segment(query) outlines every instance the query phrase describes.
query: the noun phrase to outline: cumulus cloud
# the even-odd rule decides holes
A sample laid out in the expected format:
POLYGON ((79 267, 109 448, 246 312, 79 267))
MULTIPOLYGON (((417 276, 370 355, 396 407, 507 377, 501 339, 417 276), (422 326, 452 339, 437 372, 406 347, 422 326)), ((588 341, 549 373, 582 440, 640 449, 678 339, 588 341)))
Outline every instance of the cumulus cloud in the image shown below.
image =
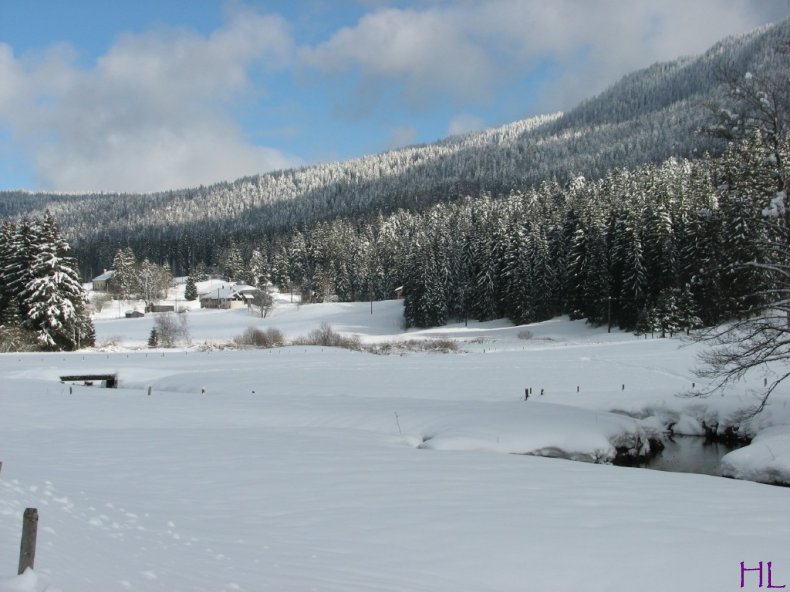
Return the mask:
POLYGON ((356 26, 341 29, 325 42, 313 48, 304 49, 303 57, 307 63, 324 72, 334 74, 357 69, 362 73, 362 82, 357 89, 357 93, 368 94, 367 88, 378 83, 388 85, 396 81, 403 85, 403 98, 415 107, 430 105, 437 92, 464 100, 471 98, 478 99, 488 96, 491 90, 490 72, 494 72, 494 65, 486 48, 471 38, 455 12, 436 8, 421 10, 388 8, 363 16, 356 26))
POLYGON ((294 47, 285 21, 277 17, 255 14, 242 7, 232 14, 225 26, 206 37, 187 30, 160 29, 137 35, 124 35, 88 70, 77 67, 73 50, 68 47, 54 47, 42 55, 15 57, 10 47, 0 44, 0 124, 5 124, 21 149, 29 155, 44 186, 58 190, 152 191, 208 183, 297 164, 298 160, 273 149, 257 146, 247 141, 238 125, 226 113, 233 100, 252 90, 247 72, 255 63, 274 68, 287 66, 294 47))
POLYGON ((459 104, 482 103, 495 96, 498 89, 528 75, 531 68, 546 62, 556 63, 568 72, 538 87, 549 109, 566 108, 606 86, 628 71, 680 55, 701 52, 725 34, 739 33, 788 14, 787 0, 646 0, 581 2, 577 0, 471 0, 463 2, 428 3, 424 8, 383 8, 363 16, 356 25, 338 30, 327 41, 305 52, 305 60, 318 70, 328 73, 356 71, 362 80, 355 92, 373 102, 390 93, 414 107, 425 107, 450 100, 459 104))

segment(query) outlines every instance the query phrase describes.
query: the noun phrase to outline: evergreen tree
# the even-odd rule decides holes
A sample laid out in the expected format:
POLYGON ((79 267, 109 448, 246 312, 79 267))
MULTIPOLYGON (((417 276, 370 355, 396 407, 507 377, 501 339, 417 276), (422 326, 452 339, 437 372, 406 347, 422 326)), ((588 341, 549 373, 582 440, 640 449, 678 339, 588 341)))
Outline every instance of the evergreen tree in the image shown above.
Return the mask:
POLYGON ((139 292, 139 282, 136 258, 133 251, 129 246, 116 251, 112 264, 113 276, 110 282, 111 291, 123 299, 127 299, 139 292))
POLYGON ((429 243, 423 238, 422 244, 418 245, 408 262, 409 273, 404 284, 405 297, 404 312, 407 327, 428 327, 444 325, 447 321, 447 309, 445 296, 439 272, 429 243))
POLYGON ((185 288, 184 296, 187 301, 193 301, 197 300, 198 296, 198 292, 194 275, 190 274, 187 278, 185 288))
POLYGON ((27 317, 27 312, 21 298, 21 293, 32 278, 31 267, 36 245, 39 241, 38 230, 38 224, 29 218, 24 218, 15 225, 13 234, 6 248, 6 260, 2 262, 2 268, 5 291, 6 307, 16 307, 16 312, 23 320, 27 317))
POLYGON ((250 285, 265 289, 269 279, 269 274, 268 265, 266 259, 259 249, 254 249, 251 254, 248 269, 248 279, 251 281, 245 282, 250 285))
POLYGON ((92 327, 86 311, 85 296, 76 268, 76 261, 66 255, 70 247, 62 239, 51 215, 47 212, 39 225, 37 238, 31 260, 30 278, 19 296, 26 314, 24 324, 36 332, 38 341, 43 348, 54 350, 60 349, 71 350, 79 348, 84 338, 91 342, 92 327))
POLYGON ((765 262, 767 239, 762 210, 767 206, 770 199, 767 195, 763 180, 756 172, 760 168, 761 156, 756 142, 752 141, 730 148, 724 158, 722 164, 723 177, 718 192, 722 223, 722 271, 721 280, 724 314, 730 317, 754 313, 763 303, 762 295, 767 287, 765 271, 759 266, 765 262))
POLYGON ((240 249, 236 245, 232 243, 225 254, 224 263, 224 273, 228 280, 234 282, 240 282, 244 281, 246 268, 240 249))
POLYGON ((0 319, 3 319, 6 312, 9 308, 14 299, 14 294, 10 286, 10 279, 6 276, 6 272, 4 262, 10 262, 12 254, 12 243, 15 231, 14 225, 9 221, 3 221, 0 225, 0 319))

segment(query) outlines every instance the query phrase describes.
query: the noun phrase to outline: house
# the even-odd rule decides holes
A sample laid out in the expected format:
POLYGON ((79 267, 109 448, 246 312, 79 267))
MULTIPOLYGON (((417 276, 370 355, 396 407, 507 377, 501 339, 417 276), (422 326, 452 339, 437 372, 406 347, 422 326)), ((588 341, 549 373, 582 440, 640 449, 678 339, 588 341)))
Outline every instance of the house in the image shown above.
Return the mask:
POLYGON ((92 287, 94 291, 99 292, 108 292, 110 283, 115 273, 114 269, 109 271, 105 270, 102 274, 92 279, 92 287))
POLYGON ((214 289, 199 296, 201 308, 228 309, 235 309, 249 307, 258 291, 255 287, 243 284, 236 284, 234 285, 225 285, 214 289))

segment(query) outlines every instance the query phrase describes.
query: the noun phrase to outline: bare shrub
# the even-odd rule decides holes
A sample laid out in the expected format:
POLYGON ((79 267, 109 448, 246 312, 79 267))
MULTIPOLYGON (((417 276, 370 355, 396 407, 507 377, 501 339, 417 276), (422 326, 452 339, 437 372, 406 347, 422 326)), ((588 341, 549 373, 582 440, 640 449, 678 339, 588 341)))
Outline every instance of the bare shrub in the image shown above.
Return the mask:
POLYGON ((92 298, 90 302, 91 307, 97 312, 101 312, 107 304, 112 303, 112 295, 105 293, 94 293, 92 298))
POLYGON ((437 351, 445 353, 454 352, 458 351, 458 343, 450 339, 432 339, 424 342, 425 346, 423 351, 437 351))
POLYGON ((518 332, 517 337, 522 340, 529 340, 533 339, 534 335, 531 331, 525 329, 518 332))
POLYGON ((181 342, 188 345, 191 340, 188 325, 188 318, 186 314, 181 314, 177 315, 170 312, 157 314, 154 322, 158 346, 168 348, 175 347, 177 343, 181 342))
POLYGON ((285 344, 285 340, 281 331, 275 328, 268 328, 263 330, 253 327, 248 327, 242 335, 234 337, 233 342, 240 347, 249 346, 266 348, 279 347, 285 344))
POLYGON ((100 349, 107 348, 114 348, 119 346, 123 342, 124 338, 122 335, 112 335, 104 338, 101 341, 97 342, 96 347, 100 349))
POLYGON ((361 349, 361 344, 358 336, 345 336, 335 331, 328 323, 324 322, 316 329, 312 331, 305 337, 299 337, 293 340, 294 345, 312 345, 330 347, 338 347, 355 350, 361 349))
POLYGON ((456 352, 459 350, 457 342, 444 338, 439 338, 435 339, 419 340, 415 339, 400 341, 393 341, 370 345, 364 349, 371 353, 384 355, 391 354, 401 354, 409 352, 434 352, 447 353, 456 352))

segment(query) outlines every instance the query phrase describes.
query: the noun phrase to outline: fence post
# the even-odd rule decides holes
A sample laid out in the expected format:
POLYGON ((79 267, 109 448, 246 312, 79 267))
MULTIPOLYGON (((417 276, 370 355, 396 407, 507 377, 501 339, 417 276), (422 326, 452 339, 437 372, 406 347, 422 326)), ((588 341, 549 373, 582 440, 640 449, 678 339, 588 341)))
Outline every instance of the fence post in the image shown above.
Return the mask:
POLYGON ((36 508, 28 508, 24 510, 23 521, 23 526, 20 550, 20 554, 18 574, 22 574, 27 568, 33 568, 35 556, 38 518, 38 512, 36 508))

